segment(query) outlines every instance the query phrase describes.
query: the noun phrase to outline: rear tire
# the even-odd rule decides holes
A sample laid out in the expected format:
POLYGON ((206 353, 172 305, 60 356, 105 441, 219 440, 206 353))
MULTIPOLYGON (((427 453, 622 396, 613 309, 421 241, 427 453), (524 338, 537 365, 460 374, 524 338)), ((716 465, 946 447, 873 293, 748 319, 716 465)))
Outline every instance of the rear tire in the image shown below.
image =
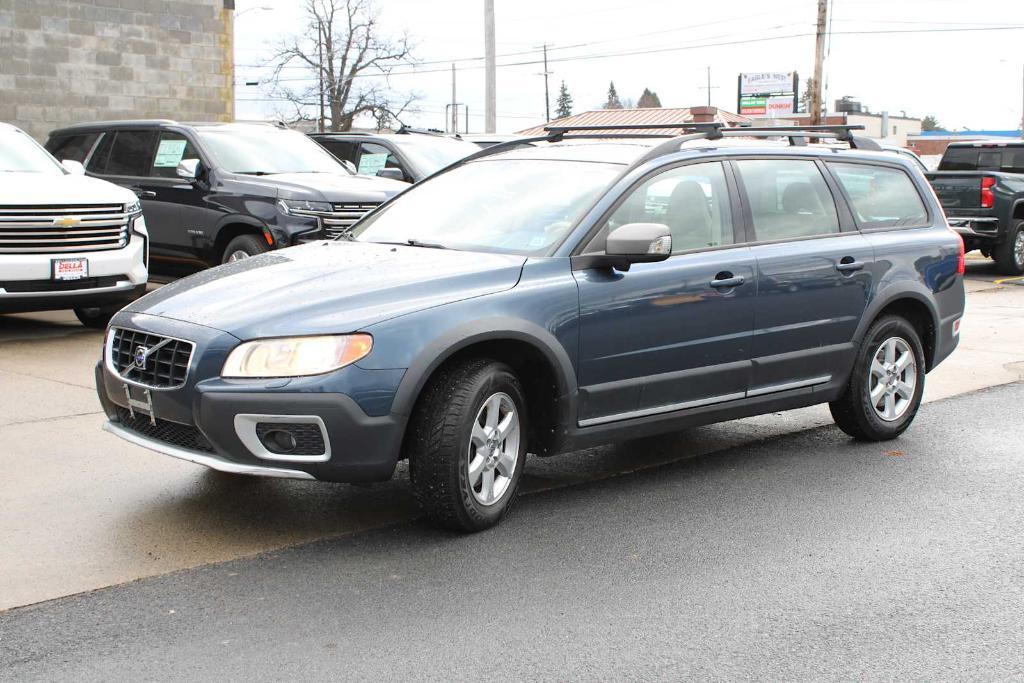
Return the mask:
POLYGON ((833 418, 840 429, 855 439, 866 441, 881 441, 894 439, 909 427, 919 408, 925 384, 925 358, 922 345, 916 330, 906 319, 896 316, 885 316, 874 323, 869 329, 858 351, 853 370, 843 395, 829 405, 833 418))
POLYGON ((83 326, 93 329, 98 329, 102 330, 106 328, 110 320, 121 308, 117 306, 106 306, 102 307, 82 307, 73 309, 76 316, 83 326))
POLYGON ((222 263, 227 263, 252 257, 267 252, 269 248, 265 241, 261 237, 250 234, 245 234, 237 237, 230 241, 225 249, 222 258, 222 263))
POLYGON ((430 522, 438 527, 463 532, 479 531, 496 525, 509 510, 516 496, 526 458, 528 427, 525 395, 518 379, 508 365, 489 359, 475 359, 454 365, 441 371, 426 388, 411 419, 406 451, 408 456, 413 494, 430 522))
POLYGON ((995 246, 992 252, 992 256, 1000 273, 1013 276, 1024 274, 1024 221, 1014 221, 1003 242, 995 246))

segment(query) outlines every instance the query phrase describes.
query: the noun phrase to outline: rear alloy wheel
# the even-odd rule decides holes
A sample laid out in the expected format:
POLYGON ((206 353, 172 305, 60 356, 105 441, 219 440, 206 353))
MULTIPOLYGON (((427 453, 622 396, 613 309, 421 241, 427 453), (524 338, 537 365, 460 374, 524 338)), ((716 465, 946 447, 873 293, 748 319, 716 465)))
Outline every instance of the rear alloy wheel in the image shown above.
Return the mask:
POLYGON ((234 238, 227 246, 223 254, 222 263, 229 263, 246 259, 267 252, 269 248, 265 241, 260 237, 250 234, 245 234, 234 238))
POLYGON ((1024 275, 1024 221, 1015 221, 1013 225, 1007 234, 1005 240, 993 249, 993 257, 1001 274, 1010 275, 1024 275))
POLYGON ((431 381, 420 400, 412 418, 407 443, 412 488, 419 504, 434 525, 459 531, 478 531, 496 525, 508 510, 515 497, 525 461, 528 429, 525 396, 518 379, 506 364, 486 359, 476 359, 447 368, 431 381))
POLYGON ((923 348, 915 328, 905 319, 897 316, 887 316, 875 322, 865 336, 844 394, 837 400, 829 404, 835 422, 844 432, 857 439, 869 441, 881 441, 895 438, 909 427, 919 407, 923 393, 925 376, 923 348))

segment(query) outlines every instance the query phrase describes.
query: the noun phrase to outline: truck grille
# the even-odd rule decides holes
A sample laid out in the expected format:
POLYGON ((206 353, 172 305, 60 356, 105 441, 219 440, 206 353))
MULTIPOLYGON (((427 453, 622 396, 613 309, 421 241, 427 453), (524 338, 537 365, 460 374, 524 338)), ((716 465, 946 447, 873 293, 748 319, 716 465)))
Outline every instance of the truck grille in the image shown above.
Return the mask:
POLYGON ((121 249, 127 245, 129 226, 132 216, 124 211, 124 204, 106 205, 32 206, 0 206, 0 253, 56 253, 121 249))
POLYGON ((338 203, 333 205, 333 212, 329 214, 320 214, 327 235, 332 238, 347 231, 359 220, 365 215, 379 206, 379 203, 338 203))
POLYGON ((132 418, 131 411, 120 406, 116 406, 116 412, 118 421, 122 427, 139 434, 144 437, 184 449, 209 453, 214 453, 215 449, 196 427, 160 419, 156 419, 156 425, 152 424, 148 416, 137 413, 132 418))
POLYGON ((122 328, 113 328, 109 344, 108 357, 111 364, 119 376, 130 381, 146 386, 159 389, 174 389, 182 386, 185 382, 194 346, 191 342, 122 328), (136 353, 143 349, 151 350, 141 367, 136 362, 136 353))

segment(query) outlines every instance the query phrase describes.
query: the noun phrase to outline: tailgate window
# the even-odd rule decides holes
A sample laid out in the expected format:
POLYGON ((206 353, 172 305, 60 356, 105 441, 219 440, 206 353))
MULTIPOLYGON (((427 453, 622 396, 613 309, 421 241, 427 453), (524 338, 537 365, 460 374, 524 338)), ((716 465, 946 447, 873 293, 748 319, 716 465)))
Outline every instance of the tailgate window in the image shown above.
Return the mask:
POLYGON ((905 172, 899 169, 864 164, 828 163, 829 167, 848 197, 859 227, 864 228, 895 227, 920 227, 928 224, 926 208, 914 184, 905 172))

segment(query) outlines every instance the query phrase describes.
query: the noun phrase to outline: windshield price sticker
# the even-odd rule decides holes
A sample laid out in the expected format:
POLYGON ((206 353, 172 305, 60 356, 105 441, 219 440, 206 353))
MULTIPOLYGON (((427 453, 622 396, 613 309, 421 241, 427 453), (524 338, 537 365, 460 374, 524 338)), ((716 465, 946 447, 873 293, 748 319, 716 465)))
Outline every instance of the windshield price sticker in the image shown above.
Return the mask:
POLYGON ((375 175, 386 166, 387 157, 390 156, 386 153, 368 154, 364 154, 360 157, 358 173, 364 175, 375 175))
POLYGON ((153 165, 156 168, 170 168, 177 167, 183 156, 188 141, 182 140, 165 139, 160 141, 153 165))

